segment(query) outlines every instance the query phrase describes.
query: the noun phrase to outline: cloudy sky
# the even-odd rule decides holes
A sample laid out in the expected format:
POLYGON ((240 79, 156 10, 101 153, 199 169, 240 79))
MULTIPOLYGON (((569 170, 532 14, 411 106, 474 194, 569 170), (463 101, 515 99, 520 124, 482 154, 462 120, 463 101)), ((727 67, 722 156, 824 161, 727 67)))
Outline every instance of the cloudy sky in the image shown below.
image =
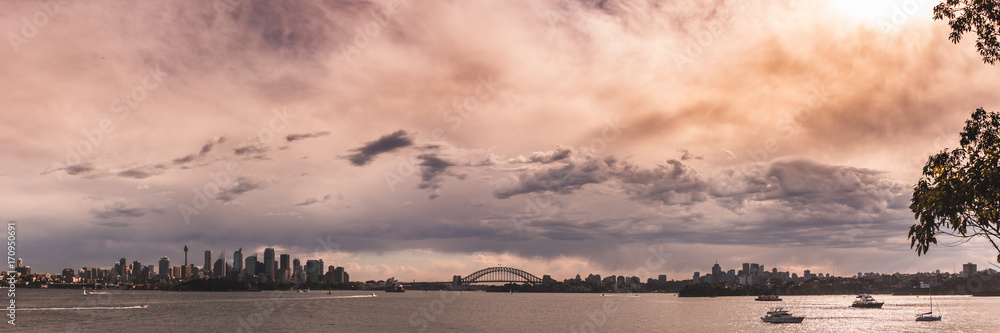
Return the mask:
POLYGON ((910 248, 905 234, 914 220, 907 203, 928 154, 957 145, 962 124, 977 107, 1000 111, 999 67, 984 65, 971 39, 952 45, 946 23, 930 19, 934 1, 657 1, 653 0, 471 1, 374 1, 278 2, 219 0, 179 3, 17 1, 0 3, 0 26, 9 44, 0 48, 0 155, 0 213, 18 225, 19 254, 34 271, 57 273, 65 267, 110 266, 122 256, 152 265, 162 255, 181 263, 185 243, 192 249, 191 262, 201 265, 204 250, 262 252, 264 247, 345 267, 354 279, 442 280, 500 264, 562 279, 590 273, 689 278, 694 271, 708 271, 716 259, 727 270, 749 261, 784 270, 832 273, 946 271, 970 260, 985 265, 996 253, 983 239, 952 247, 936 247, 920 258, 910 248))

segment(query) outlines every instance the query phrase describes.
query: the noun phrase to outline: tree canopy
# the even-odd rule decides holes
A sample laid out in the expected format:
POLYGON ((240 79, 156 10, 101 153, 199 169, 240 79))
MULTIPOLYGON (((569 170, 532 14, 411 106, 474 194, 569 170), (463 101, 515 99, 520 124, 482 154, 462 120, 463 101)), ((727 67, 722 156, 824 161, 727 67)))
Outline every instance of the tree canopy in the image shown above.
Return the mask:
POLYGON ((957 45, 961 40, 963 35, 968 32, 975 32, 977 36, 976 46, 984 61, 989 64, 995 64, 1000 58, 1000 44, 997 39, 998 31, 1000 24, 1000 2, 993 0, 945 0, 934 7, 934 20, 947 20, 952 30, 948 38, 957 45))
MULTIPOLYGON (((918 222, 910 227, 908 236, 918 255, 926 254, 931 244, 938 244, 937 235, 943 234, 968 239, 976 237, 984 237, 1000 252, 998 245, 1000 241, 1000 113, 986 111, 980 107, 972 115, 961 134, 960 147, 950 151, 946 149, 930 157, 923 169, 923 175, 914 188, 910 207, 918 222)), ((996 259, 1000 263, 1000 254, 996 259)))

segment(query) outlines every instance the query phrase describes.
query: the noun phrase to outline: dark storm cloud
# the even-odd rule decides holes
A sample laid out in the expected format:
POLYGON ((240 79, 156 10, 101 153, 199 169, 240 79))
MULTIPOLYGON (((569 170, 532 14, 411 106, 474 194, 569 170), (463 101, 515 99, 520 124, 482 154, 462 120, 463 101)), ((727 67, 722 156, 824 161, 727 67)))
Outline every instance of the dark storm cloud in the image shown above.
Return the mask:
POLYGON ((366 165, 378 155, 383 153, 390 152, 396 149, 413 145, 413 141, 408 137, 408 133, 403 130, 399 130, 388 135, 383 136, 373 141, 368 142, 358 148, 349 151, 356 152, 346 157, 353 165, 358 166, 366 165))
POLYGON ((129 205, 123 202, 118 202, 99 208, 95 208, 90 211, 92 215, 96 218, 104 220, 124 218, 137 218, 146 215, 146 210, 143 208, 129 205))
POLYGON ((241 177, 236 178, 235 185, 220 191, 216 198, 224 202, 228 202, 233 200, 245 193, 250 191, 264 188, 267 186, 267 182, 263 180, 254 179, 247 177, 241 177))
MULTIPOLYGON (((421 181, 418 185, 418 189, 425 189, 436 190, 440 188, 442 180, 440 176, 446 173, 449 168, 456 165, 439 157, 436 151, 419 155, 418 156, 420 169, 421 181)), ((430 194, 430 199, 433 199, 437 197, 436 193, 430 194)))
POLYGON ((613 166, 615 162, 613 158, 602 158, 592 155, 586 155, 582 161, 572 160, 566 160, 564 166, 533 171, 519 175, 517 183, 510 186, 506 186, 496 189, 493 194, 497 199, 506 199, 516 195, 537 192, 552 192, 562 194, 569 194, 581 188, 585 185, 602 183, 611 179, 614 175, 613 166))
POLYGON ((220 137, 209 142, 203 145, 203 146, 199 152, 190 154, 183 157, 177 158, 171 162, 176 165, 184 164, 198 160, 202 158, 208 154, 212 151, 216 144, 222 143, 225 141, 225 137, 220 137))
POLYGON ((560 147, 555 150, 540 152, 535 152, 531 155, 527 157, 523 156, 519 156, 516 158, 509 160, 510 163, 539 163, 546 164, 563 160, 570 156, 573 152, 571 148, 560 147))
POLYGON ((162 174, 169 170, 169 167, 164 164, 157 164, 153 165, 149 165, 131 168, 124 171, 119 172, 115 175, 125 178, 139 179, 143 179, 162 174))
POLYGON ((244 146, 238 147, 233 150, 235 155, 244 157, 248 159, 263 160, 268 159, 267 154, 270 150, 270 147, 257 143, 251 143, 244 146))
POLYGON ((285 138, 287 142, 291 142, 304 139, 324 136, 329 135, 330 131, 320 131, 322 132, 302 133, 295 133, 287 135, 285 138))
POLYGON ((804 159, 783 159, 772 163, 768 168, 767 176, 776 182, 777 190, 769 192, 767 197, 801 207, 821 207, 833 204, 840 204, 861 211, 879 211, 889 206, 896 206, 897 198, 906 194, 906 187, 902 184, 887 179, 884 173, 879 171, 852 167, 827 165, 804 159))
POLYGON ((308 198, 302 202, 295 204, 295 206, 306 206, 314 204, 320 201, 314 198, 308 198))

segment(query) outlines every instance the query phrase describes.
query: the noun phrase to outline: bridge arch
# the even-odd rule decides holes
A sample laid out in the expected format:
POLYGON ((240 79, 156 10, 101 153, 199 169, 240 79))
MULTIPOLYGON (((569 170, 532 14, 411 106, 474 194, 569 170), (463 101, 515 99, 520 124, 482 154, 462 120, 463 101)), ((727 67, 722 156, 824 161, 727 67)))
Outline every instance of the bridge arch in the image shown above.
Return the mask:
POLYGON ((510 267, 489 267, 470 274, 461 279, 462 284, 498 282, 523 283, 542 283, 542 279, 532 274, 522 270, 510 267))

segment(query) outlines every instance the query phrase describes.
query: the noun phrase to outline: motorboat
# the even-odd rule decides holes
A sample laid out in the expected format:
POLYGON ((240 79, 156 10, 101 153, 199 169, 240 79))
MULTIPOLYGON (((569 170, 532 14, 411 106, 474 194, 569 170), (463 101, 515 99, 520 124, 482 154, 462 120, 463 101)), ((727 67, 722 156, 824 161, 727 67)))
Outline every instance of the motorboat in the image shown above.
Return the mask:
POLYGON ((788 311, 781 308, 774 308, 768 311, 766 316, 761 318, 764 322, 773 323, 800 323, 804 320, 805 316, 795 316, 791 315, 788 311))
POLYGON ((876 301, 871 295, 866 294, 862 294, 855 297, 857 298, 850 307, 861 308, 882 308, 884 303, 876 301))
POLYGON ((781 301, 783 300, 776 295, 761 295, 754 300, 756 301, 781 301))

